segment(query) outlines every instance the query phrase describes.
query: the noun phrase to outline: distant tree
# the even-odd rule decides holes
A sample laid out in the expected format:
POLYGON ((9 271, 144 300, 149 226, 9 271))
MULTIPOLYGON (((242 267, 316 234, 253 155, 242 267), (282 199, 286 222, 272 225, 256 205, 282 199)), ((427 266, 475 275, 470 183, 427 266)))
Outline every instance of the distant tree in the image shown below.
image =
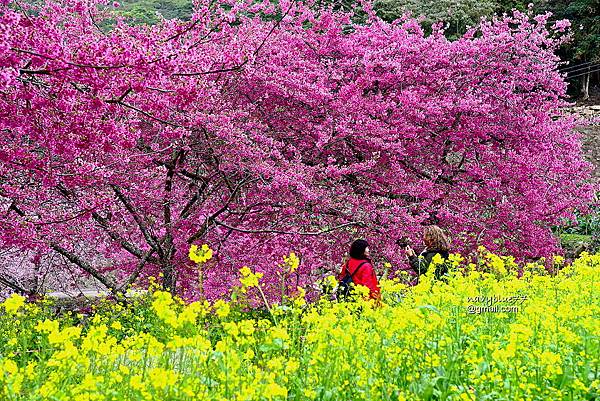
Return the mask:
POLYGON ((118 14, 129 18, 134 22, 140 24, 154 24, 158 23, 160 18, 169 19, 189 20, 192 14, 193 5, 191 0, 126 0, 121 3, 117 10, 118 14))
POLYGON ((474 26, 478 24, 481 16, 491 16, 498 7, 498 3, 491 0, 443 0, 439 1, 435 0, 375 0, 374 7, 378 15, 383 19, 387 21, 391 21, 400 17, 405 13, 409 13, 414 17, 425 16, 424 22, 428 27, 434 23, 442 21, 447 24, 446 34, 452 37, 457 37, 464 33, 468 26, 474 26))
POLYGON ((495 10, 498 14, 509 13, 512 11, 510 10, 526 11, 530 5, 533 5, 534 10, 540 10, 546 4, 547 0, 538 1, 506 0, 496 0, 496 10, 495 10))
POLYGON ((571 21, 572 27, 573 40, 562 48, 562 55, 563 59, 568 60, 575 66, 579 65, 579 68, 569 68, 569 76, 575 78, 579 82, 577 86, 583 99, 589 98, 590 79, 593 73, 598 73, 600 70, 600 1, 596 0, 578 0, 572 1, 554 0, 548 2, 544 9, 553 13, 553 18, 558 19, 567 19, 571 21))

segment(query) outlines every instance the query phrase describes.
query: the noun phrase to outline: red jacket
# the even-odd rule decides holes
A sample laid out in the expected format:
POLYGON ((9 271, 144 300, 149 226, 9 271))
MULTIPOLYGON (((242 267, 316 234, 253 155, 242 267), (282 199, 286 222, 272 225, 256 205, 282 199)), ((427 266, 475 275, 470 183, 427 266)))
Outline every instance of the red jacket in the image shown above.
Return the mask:
MULTIPOLYGON (((364 285, 370 289, 370 297, 377 300, 380 296, 380 290, 374 269, 369 260, 367 263, 363 264, 358 271, 353 276, 353 282, 357 285, 364 285)), ((361 263, 365 262, 365 260, 350 258, 343 266, 338 278, 339 281, 346 275, 346 268, 351 276, 361 263)))

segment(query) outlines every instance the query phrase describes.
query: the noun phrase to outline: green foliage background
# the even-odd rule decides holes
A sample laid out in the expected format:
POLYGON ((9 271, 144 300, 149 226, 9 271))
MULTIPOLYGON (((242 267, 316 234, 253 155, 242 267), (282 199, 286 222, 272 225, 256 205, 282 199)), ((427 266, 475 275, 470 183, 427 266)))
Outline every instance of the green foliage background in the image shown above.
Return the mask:
POLYGON ((146 24, 155 24, 160 20, 161 16, 166 19, 176 19, 189 20, 191 16, 193 6, 191 0, 126 0, 121 2, 118 12, 124 16, 131 18, 135 23, 146 24))

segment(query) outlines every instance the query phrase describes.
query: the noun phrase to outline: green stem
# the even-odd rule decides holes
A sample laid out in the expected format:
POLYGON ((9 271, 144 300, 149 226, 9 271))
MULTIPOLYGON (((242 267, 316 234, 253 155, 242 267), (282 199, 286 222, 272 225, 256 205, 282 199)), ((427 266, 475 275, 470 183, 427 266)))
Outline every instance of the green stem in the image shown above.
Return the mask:
POLYGON ((273 320, 276 326, 277 324, 278 326, 278 322, 274 314, 273 313, 271 308, 267 300, 265 295, 260 286, 259 284, 257 287, 257 289, 258 289, 262 299, 273 320))

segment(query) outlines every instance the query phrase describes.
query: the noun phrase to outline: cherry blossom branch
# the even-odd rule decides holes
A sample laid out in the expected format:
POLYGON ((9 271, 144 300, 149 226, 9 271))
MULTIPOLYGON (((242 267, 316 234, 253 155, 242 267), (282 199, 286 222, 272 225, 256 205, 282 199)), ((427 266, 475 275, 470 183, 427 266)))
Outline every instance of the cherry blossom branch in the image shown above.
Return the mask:
POLYGON ((9 277, 5 277, 2 275, 0 275, 0 284, 2 284, 19 293, 25 295, 31 295, 34 293, 31 291, 26 289, 20 285, 11 278, 9 277))
MULTIPOLYGON (((196 72, 187 72, 175 73, 171 76, 183 76, 187 77, 222 73, 229 72, 239 71, 249 62, 249 58, 245 57, 243 61, 240 64, 230 67, 213 70, 204 71, 196 72)), ((264 46, 269 38, 273 33, 280 25, 284 18, 288 15, 292 8, 295 2, 291 2, 290 5, 286 11, 276 22, 271 28, 267 34, 257 48, 253 52, 253 57, 256 57, 257 55, 264 46)))
POLYGON ((158 264, 160 262, 158 260, 149 256, 145 258, 145 253, 130 242, 128 241, 110 228, 108 221, 104 218, 97 212, 93 212, 92 215, 93 218, 112 240, 119 244, 123 249, 140 259, 146 258, 149 262, 154 264, 158 264))
POLYGON ((203 224, 201 229, 188 238, 187 242, 191 243, 205 235, 209 228, 215 221, 216 218, 227 210, 229 206, 243 186, 249 183, 257 181, 259 179, 246 179, 240 181, 232 191, 228 199, 221 208, 206 218, 205 223, 203 224))
POLYGON ((133 217, 144 237, 149 245, 158 253, 161 258, 164 257, 164 254, 159 241, 150 231, 127 197, 124 194, 118 186, 113 184, 111 187, 117 197, 133 217))
POLYGON ((30 50, 13 47, 9 49, 15 52, 28 54, 54 61, 59 60, 69 65, 76 67, 85 68, 89 68, 97 70, 107 70, 120 69, 129 67, 133 66, 125 64, 115 65, 101 65, 83 64, 70 61, 66 60, 61 60, 54 57, 49 56, 30 50))
POLYGON ((191 72, 173 73, 172 76, 180 76, 187 77, 205 75, 216 74, 220 73, 229 72, 240 71, 243 67, 249 61, 246 59, 241 63, 232 67, 204 71, 196 72, 191 72))
POLYGON ((183 126, 174 122, 162 119, 151 114, 145 111, 140 109, 137 107, 124 102, 118 101, 113 103, 118 104, 135 111, 151 119, 167 125, 175 127, 180 128, 183 126))
POLYGON ((167 38, 163 40, 163 42, 167 42, 176 39, 181 36, 195 28, 200 21, 201 20, 197 19, 190 24, 184 29, 167 38))
POLYGON ((115 295, 119 293, 119 289, 114 282, 103 275, 99 273, 99 271, 95 269, 87 262, 80 257, 64 248, 58 244, 50 241, 49 246, 58 253, 66 258, 70 262, 78 266, 84 271, 89 274, 101 283, 107 288, 112 291, 115 295))
POLYGON ((281 230, 271 229, 257 230, 245 229, 231 226, 221 221, 214 219, 214 223, 234 231, 251 234, 272 233, 276 234, 289 235, 312 236, 316 236, 324 234, 344 228, 352 226, 365 227, 367 225, 362 222, 351 222, 335 226, 330 228, 312 232, 294 232, 281 230))
POLYGON ((141 273, 143 269, 147 262, 151 260, 151 255, 155 252, 152 248, 145 252, 138 264, 137 267, 133 273, 118 287, 118 291, 121 292, 127 291, 128 287, 135 282, 141 273))

